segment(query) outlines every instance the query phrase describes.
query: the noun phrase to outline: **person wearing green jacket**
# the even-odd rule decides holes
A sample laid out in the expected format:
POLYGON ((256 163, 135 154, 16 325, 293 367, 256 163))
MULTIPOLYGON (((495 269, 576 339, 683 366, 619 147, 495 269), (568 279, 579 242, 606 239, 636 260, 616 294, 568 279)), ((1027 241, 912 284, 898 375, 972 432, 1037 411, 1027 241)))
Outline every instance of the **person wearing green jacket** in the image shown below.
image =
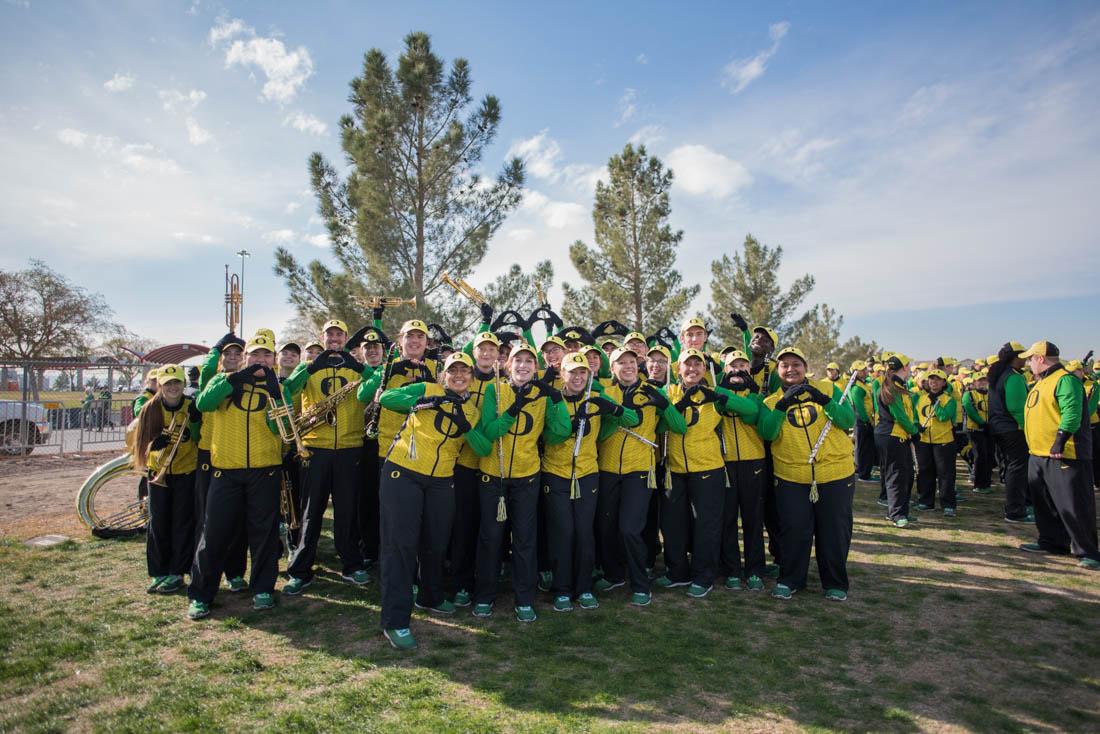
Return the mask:
POLYGON ((905 386, 909 373, 909 360, 904 354, 892 354, 885 362, 886 370, 876 396, 878 407, 878 420, 875 427, 875 439, 879 452, 881 469, 887 496, 887 518, 897 527, 904 528, 909 525, 910 498, 913 481, 913 454, 910 441, 919 434, 914 397, 905 386))
POLYGON ((1020 354, 1037 380, 1026 402, 1024 428, 1029 452, 1028 467, 1028 485, 1035 506, 1035 522, 1038 533, 1037 542, 1020 545, 1022 551, 1078 556, 1082 568, 1100 571, 1100 553, 1098 549, 1095 501, 1089 486, 1090 477, 1091 433, 1086 412, 1087 399, 1081 381, 1065 369, 1060 360, 1057 346, 1047 341, 1039 341, 1020 354))
POLYGON ((992 446, 988 426, 988 380, 984 372, 980 372, 973 380, 969 390, 965 391, 962 399, 965 416, 965 426, 968 431, 973 454, 973 479, 974 491, 981 494, 989 494, 992 474, 992 446))
POLYGON ((1011 523, 1031 523, 1035 520, 1028 510, 1027 470, 1028 460, 1028 449, 1024 433, 1024 404, 1027 397, 1027 384, 1021 372, 1025 362, 1019 355, 1025 350, 1018 342, 1006 342, 999 351, 997 361, 988 367, 989 393, 988 397, 990 433, 1003 458, 1005 491, 1004 520, 1011 523))

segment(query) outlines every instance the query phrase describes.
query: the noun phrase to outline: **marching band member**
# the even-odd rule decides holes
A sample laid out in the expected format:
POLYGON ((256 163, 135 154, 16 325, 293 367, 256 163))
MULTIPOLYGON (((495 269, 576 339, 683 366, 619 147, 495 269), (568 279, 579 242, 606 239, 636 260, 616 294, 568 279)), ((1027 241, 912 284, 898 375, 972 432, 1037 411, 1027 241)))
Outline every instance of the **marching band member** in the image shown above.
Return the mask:
POLYGON ((597 592, 608 591, 626 584, 628 572, 632 594, 631 603, 637 606, 647 606, 651 600, 650 582, 647 571, 647 547, 643 537, 652 495, 657 488, 655 451, 658 422, 685 429, 683 417, 672 405, 665 393, 655 384, 639 379, 638 355, 630 349, 618 348, 610 354, 614 382, 605 389, 604 395, 637 413, 640 422, 632 428, 601 435, 598 445, 599 489, 597 496, 597 523, 602 550, 601 558, 604 577, 594 585, 597 592))
POLYGON ((160 471, 178 438, 178 447, 161 485, 147 481, 149 518, 146 540, 147 569, 153 580, 147 589, 149 593, 173 593, 182 586, 184 573, 189 573, 195 545, 195 473, 201 417, 190 398, 184 395, 184 372, 181 366, 172 364, 158 370, 158 388, 154 396, 142 405, 139 413, 134 465, 138 471, 145 471, 151 481, 160 471))
POLYGON ((903 528, 910 524, 909 509, 913 478, 913 458, 909 440, 919 432, 913 398, 906 385, 906 379, 909 375, 909 359, 901 354, 892 354, 885 362, 885 370, 876 397, 878 419, 875 428, 875 441, 878 448, 882 479, 887 496, 887 519, 892 521, 896 527, 903 528))
MULTIPOLYGON (((327 418, 305 433, 301 439, 312 455, 307 463, 303 462, 301 476, 304 504, 301 523, 301 540, 292 551, 287 570, 288 578, 282 592, 292 596, 300 594, 312 583, 317 546, 330 496, 332 500, 334 544, 342 564, 340 577, 358 586, 370 582, 358 537, 358 507, 365 408, 355 392, 332 406, 327 418)), ((301 394, 303 414, 307 414, 317 405, 325 402, 338 391, 373 374, 374 368, 359 363, 345 348, 348 338, 347 325, 340 320, 329 320, 322 328, 325 350, 310 362, 301 364, 283 385, 289 399, 301 394)))
POLYGON ((857 421, 854 433, 856 441, 856 475, 859 480, 871 481, 873 468, 877 463, 877 452, 874 441, 874 415, 872 389, 868 379, 868 371, 866 363, 861 360, 855 360, 850 369, 856 372, 856 379, 850 390, 849 404, 855 413, 857 421))
POLYGON ((841 377, 841 369, 838 363, 834 362, 829 362, 826 367, 826 378, 833 386, 842 391, 846 388, 847 380, 841 377))
POLYGON ((301 348, 296 342, 286 342, 280 348, 278 354, 278 367, 277 372, 280 379, 288 378, 301 361, 301 348))
POLYGON ((380 490, 382 628, 384 636, 397 650, 410 650, 418 645, 409 628, 412 605, 441 614, 454 614, 455 607, 443 594, 443 561, 451 535, 455 507, 454 466, 465 441, 479 445, 479 453, 488 451, 488 441, 472 427, 480 418, 478 409, 467 399, 474 362, 465 352, 454 352, 445 363, 438 382, 417 382, 386 390, 380 398, 384 409, 404 416, 383 459, 380 490), (414 602, 412 591, 419 567, 418 595, 414 602))
POLYGON ((480 455, 480 487, 476 498, 480 513, 480 519, 476 561, 475 617, 491 617, 498 590, 498 581, 506 529, 511 528, 511 576, 515 597, 514 612, 518 622, 533 622, 536 618, 534 605, 537 582, 537 515, 540 491, 540 472, 539 439, 544 436, 551 441, 570 435, 571 421, 560 391, 537 378, 537 354, 531 345, 520 343, 509 355, 507 381, 490 382, 482 401, 479 427, 489 444, 489 452, 480 455))
POLYGON ((272 400, 283 400, 274 369, 274 342, 263 336, 255 336, 245 348, 247 366, 241 371, 220 373, 214 376, 196 398, 196 408, 210 415, 212 475, 203 530, 195 553, 188 593, 190 600, 188 615, 192 620, 208 616, 239 520, 243 514, 251 557, 251 575, 249 586, 253 593, 253 608, 259 610, 273 608, 279 549, 278 516, 283 445, 277 429, 267 416, 272 400))
POLYGON ((552 569, 552 591, 555 597, 554 611, 572 612, 574 598, 583 609, 596 609, 598 602, 592 591, 595 550, 594 526, 598 483, 597 435, 606 436, 619 425, 634 426, 638 424, 638 415, 609 398, 591 395, 596 378, 584 354, 571 353, 562 360, 564 403, 571 418, 571 430, 567 437, 547 436, 542 463, 542 482, 545 499, 548 556, 552 569))
POLYGON ((932 369, 926 375, 928 389, 919 393, 917 407, 918 432, 916 445, 918 502, 917 509, 923 511, 934 509, 937 486, 945 517, 954 517, 956 512, 956 471, 955 458, 957 453, 953 428, 957 410, 957 400, 947 393, 947 375, 940 369, 932 369))
MULTIPOLYGON (((656 468, 657 490, 651 494, 646 526, 643 532, 647 547, 646 569, 649 576, 655 565, 657 555, 661 551, 660 528, 660 509, 662 500, 668 487, 666 480, 670 479, 667 462, 668 431, 666 423, 658 423, 657 436, 658 447, 656 468)), ((666 346, 656 345, 645 352, 645 369, 646 379, 664 389, 666 394, 670 380, 670 371, 671 353, 666 346)))
MULTIPOLYGON (((359 498, 358 524, 360 545, 366 567, 369 568, 377 562, 379 555, 379 451, 377 435, 368 434, 365 425, 361 466, 361 492, 359 498)), ((364 364, 378 373, 383 372, 388 340, 385 335, 376 325, 362 329, 353 336, 353 340, 358 343, 359 356, 364 364)), ((376 392, 367 393, 363 382, 361 386, 360 402, 370 404, 375 398, 376 392)), ((381 309, 376 309, 375 325, 381 322, 381 309)))
POLYGON ((976 493, 985 494, 991 493, 992 461, 992 446, 988 429, 988 381, 984 371, 976 373, 969 389, 964 392, 962 400, 967 422, 973 458, 973 488, 976 493))
POLYGON ((1019 356, 1024 350, 1023 346, 1015 342, 1008 342, 1002 346, 997 355, 997 360, 988 367, 989 392, 988 397, 990 433, 1003 458, 1004 467, 1005 503, 1004 518, 1006 522, 1031 524, 1034 520, 1028 509, 1028 448, 1024 432, 1024 408, 1028 390, 1027 383, 1021 372, 1026 362, 1019 356))

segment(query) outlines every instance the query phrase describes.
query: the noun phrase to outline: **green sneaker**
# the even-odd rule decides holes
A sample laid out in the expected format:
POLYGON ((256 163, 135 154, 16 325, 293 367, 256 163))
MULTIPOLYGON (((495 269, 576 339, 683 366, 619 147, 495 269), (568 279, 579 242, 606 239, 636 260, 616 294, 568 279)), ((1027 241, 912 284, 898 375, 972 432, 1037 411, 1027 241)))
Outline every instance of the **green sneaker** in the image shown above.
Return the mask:
POLYGON ((667 589, 688 586, 690 585, 690 581, 673 581, 666 575, 656 578, 653 583, 660 588, 667 589))
POLYGON ((168 575, 164 580, 161 585, 157 588, 157 592, 163 594, 170 594, 179 590, 183 585, 183 577, 179 575, 168 575))
POLYGON ((456 609, 453 603, 445 599, 434 606, 428 606, 422 605, 414 600, 414 606, 419 609, 422 609, 439 614, 448 616, 454 614, 456 609))
POLYGON ((621 587, 625 585, 625 580, 621 581, 611 581, 604 577, 595 582, 594 587, 594 591, 605 592, 621 587))
POLYGON ((740 577, 728 576, 725 582, 725 589, 739 591, 743 589, 743 586, 740 577))
POLYGON ((687 595, 693 598, 704 598, 712 589, 714 585, 703 586, 692 582, 687 592, 687 595))
POLYGON ((956 517, 956 508, 944 508, 944 516, 950 518, 956 517))
POLYGON ((582 609, 591 610, 598 608, 599 604, 596 598, 592 593, 587 592, 579 595, 577 599, 579 605, 582 609))
POLYGON ((631 595, 631 604, 635 606, 649 606, 652 600, 652 595, 648 592, 636 592, 631 595))
POLYGON ((763 580, 759 576, 753 575, 747 579, 746 586, 747 590, 752 591, 761 591, 765 589, 763 580))
POLYGON ((156 593, 158 589, 164 582, 168 577, 166 576, 157 576, 152 578, 152 581, 145 591, 150 594, 156 593))
POLYGON ((1092 558, 1086 557, 1079 560, 1078 566, 1090 570, 1100 570, 1100 562, 1092 558))
POLYGON ((460 589, 455 594, 453 600, 453 604, 457 607, 465 608, 471 605, 471 597, 468 591, 464 589, 460 589))
POLYGON ((935 508, 933 506, 919 503, 913 508, 919 511, 929 511, 935 508))
POLYGON ((400 651, 409 651, 417 648, 417 643, 409 628, 401 629, 388 629, 383 631, 384 636, 390 642, 391 646, 400 651))
POLYGON ((285 584, 282 590, 283 593, 290 596, 295 596, 299 595, 312 584, 312 579, 308 580, 299 579, 295 577, 291 576, 285 584))
POLYGON ((780 568, 779 564, 775 563, 771 563, 766 565, 765 572, 765 576, 769 578, 775 579, 779 577, 780 572, 780 568))
POLYGON ((846 601, 848 597, 847 592, 841 589, 833 588, 826 590, 824 595, 826 600, 841 602, 846 601))
POLYGON ((772 596, 779 599, 788 600, 792 598, 794 590, 784 584, 777 584, 772 591, 772 596))
POLYGON ((260 611, 268 610, 275 607, 275 600, 273 594, 265 592, 257 593, 253 598, 253 610, 260 611))
POLYGON ((350 574, 341 574, 341 578, 355 585, 360 586, 368 584, 371 580, 370 575, 365 570, 361 569, 355 571, 350 574))
POLYGON ((1040 544, 1036 543, 1026 543, 1018 546, 1019 549, 1026 552, 1035 553, 1047 553, 1046 549, 1043 548, 1040 544))
POLYGON ((524 623, 530 623, 536 621, 537 616, 532 606, 518 606, 514 610, 517 621, 524 623))
POLYGON ((554 611, 559 612, 569 612, 573 611, 573 606, 570 598, 565 595, 556 596, 553 606, 554 611))
POLYGON ((538 591, 546 592, 550 591, 552 586, 553 575, 551 571, 539 572, 539 580, 537 585, 538 591))
POLYGON ((243 577, 235 577, 228 580, 228 590, 233 593, 240 592, 248 588, 248 584, 243 577))
POLYGON ((981 488, 975 487, 972 491, 975 493, 985 495, 991 494, 994 491, 988 487, 981 488))
POLYGON ((485 618, 491 617, 493 612, 493 608, 492 604, 486 603, 477 603, 471 613, 474 617, 485 618))
POLYGON ((903 517, 893 522, 894 526, 898 528, 904 528, 909 525, 909 521, 907 517, 903 517))
POLYGON ((202 601, 196 600, 191 600, 187 613, 188 617, 192 620, 198 620, 210 616, 210 606, 202 601))

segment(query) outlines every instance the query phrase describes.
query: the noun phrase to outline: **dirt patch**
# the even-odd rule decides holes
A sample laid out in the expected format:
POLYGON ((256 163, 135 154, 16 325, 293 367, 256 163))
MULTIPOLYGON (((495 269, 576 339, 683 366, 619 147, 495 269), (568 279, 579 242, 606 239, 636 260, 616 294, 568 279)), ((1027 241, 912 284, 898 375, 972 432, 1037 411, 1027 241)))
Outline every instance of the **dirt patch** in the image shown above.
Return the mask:
POLYGON ((66 456, 49 456, 6 459, 0 462, 0 535, 24 539, 47 533, 55 533, 76 537, 88 533, 75 512, 75 498, 83 482, 97 467, 120 454, 113 451, 66 456))

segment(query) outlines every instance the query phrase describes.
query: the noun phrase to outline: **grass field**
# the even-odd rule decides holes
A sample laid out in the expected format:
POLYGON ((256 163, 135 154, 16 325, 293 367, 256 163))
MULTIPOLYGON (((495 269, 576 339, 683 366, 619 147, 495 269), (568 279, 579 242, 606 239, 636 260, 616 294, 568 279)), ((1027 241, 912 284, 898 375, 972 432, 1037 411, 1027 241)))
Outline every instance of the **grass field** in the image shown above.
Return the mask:
POLYGON ((212 618, 196 623, 185 620, 186 598, 145 595, 144 541, 75 541, 50 549, 31 549, 9 538, 0 544, 0 731, 100 730, 105 731, 522 731, 786 730, 926 731, 1100 731, 1100 575, 1077 568, 1072 559, 1028 555, 1014 549, 1034 531, 1000 522, 1000 497, 969 495, 956 520, 925 512, 914 528, 898 531, 881 519, 876 486, 861 484, 857 494, 855 540, 850 561, 852 588, 847 604, 824 602, 812 569, 809 590, 784 603, 764 594, 716 590, 704 600, 689 600, 681 591, 656 593, 652 607, 632 608, 623 589, 604 597, 598 611, 555 614, 541 598, 537 623, 521 626, 509 615, 511 596, 504 593, 491 620, 475 620, 466 609, 451 618, 413 617, 421 650, 401 656, 378 635, 379 598, 376 583, 361 591, 339 581, 328 534, 323 538, 320 577, 303 598, 280 598, 276 610, 255 614, 246 595, 219 594, 212 618))

